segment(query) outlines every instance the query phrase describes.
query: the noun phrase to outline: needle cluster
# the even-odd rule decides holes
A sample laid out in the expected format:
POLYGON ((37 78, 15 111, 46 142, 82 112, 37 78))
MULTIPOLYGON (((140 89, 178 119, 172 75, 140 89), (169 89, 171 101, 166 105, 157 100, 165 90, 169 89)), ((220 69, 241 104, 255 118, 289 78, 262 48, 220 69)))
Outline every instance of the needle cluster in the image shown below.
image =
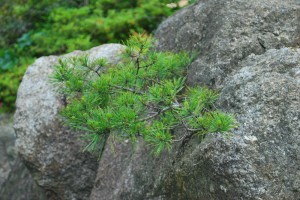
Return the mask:
POLYGON ((122 55, 122 61, 112 67, 103 59, 90 60, 87 56, 76 57, 60 60, 52 77, 59 86, 60 90, 67 98, 67 106, 60 112, 68 125, 73 128, 85 132, 84 137, 89 143, 84 150, 96 151, 100 143, 105 142, 109 134, 113 134, 118 137, 135 141, 137 137, 141 137, 153 147, 153 153, 157 155, 166 149, 170 150, 174 142, 179 142, 190 136, 196 135, 202 138, 205 134, 215 132, 226 132, 236 126, 234 116, 223 113, 215 108, 214 104, 218 97, 217 92, 201 87, 187 87, 185 78, 186 68, 193 59, 186 53, 156 52, 153 47, 154 41, 151 37, 143 35, 133 35, 126 43, 127 48, 122 55), (176 128, 183 128, 184 134, 180 136, 175 136, 173 130, 176 128))

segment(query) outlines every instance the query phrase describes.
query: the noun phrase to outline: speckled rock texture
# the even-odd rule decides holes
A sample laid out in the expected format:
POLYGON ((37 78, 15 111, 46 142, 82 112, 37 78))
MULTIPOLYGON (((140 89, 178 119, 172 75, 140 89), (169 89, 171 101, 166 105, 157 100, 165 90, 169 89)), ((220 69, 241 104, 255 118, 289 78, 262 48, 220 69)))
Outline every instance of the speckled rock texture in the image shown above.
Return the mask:
POLYGON ((222 199, 238 200, 253 199, 296 200, 300 199, 300 159, 299 155, 300 149, 300 56, 299 52, 300 42, 300 9, 299 4, 292 0, 283 1, 279 0, 254 1, 238 0, 201 0, 195 4, 181 10, 161 24, 156 33, 158 41, 157 49, 167 51, 180 51, 185 50, 199 52, 198 56, 188 69, 188 82, 192 85, 206 85, 220 90, 219 108, 232 113, 236 116, 239 126, 231 135, 209 134, 201 144, 197 138, 192 138, 175 145, 171 153, 162 155, 156 158, 150 155, 150 150, 140 141, 132 148, 130 144, 122 143, 113 148, 105 148, 99 166, 97 178, 91 196, 91 200, 101 199, 166 199, 170 200, 181 199, 217 200, 222 199))
POLYGON ((44 190, 42 189, 44 188, 39 187, 33 179, 31 174, 24 164, 20 157, 17 157, 15 160, 10 173, 0 190, 0 199, 3 200, 48 200, 49 198, 47 197, 49 193, 44 190))
POLYGON ((300 45, 300 29, 299 25, 300 17, 300 5, 293 0, 287 0, 283 1, 279 0, 253 0, 249 1, 245 0, 201 0, 193 5, 181 10, 161 24, 156 33, 156 37, 159 39, 158 48, 160 50, 180 51, 185 50, 199 52, 199 56, 191 66, 188 75, 189 83, 194 85, 198 84, 221 88, 226 77, 233 74, 238 67, 238 62, 244 59, 251 54, 263 54, 267 49, 286 47, 296 47, 300 45))
POLYGON ((240 64, 241 69, 233 76, 227 79, 222 91, 219 103, 222 108, 236 115, 240 124, 239 128, 234 132, 234 136, 230 141, 218 143, 224 146, 220 149, 214 149, 212 158, 219 167, 214 170, 215 174, 214 178, 218 178, 218 184, 223 186, 224 196, 230 199, 235 195, 241 197, 235 199, 299 199, 300 197, 300 125, 300 49, 284 48, 278 50, 272 49, 261 55, 251 55, 240 64), (222 155, 223 161, 219 163, 216 159, 221 158, 217 154, 222 155), (220 177, 226 177, 224 180, 220 177))
MULTIPOLYGON (((59 56, 49 56, 37 59, 26 71, 19 89, 16 105, 15 122, 14 127, 17 137, 16 145, 19 153, 39 186, 46 190, 50 199, 57 200, 73 199, 71 200, 85 200, 89 197, 97 171, 98 163, 97 156, 82 152, 82 148, 85 144, 77 137, 80 135, 71 131, 66 127, 64 127, 61 119, 58 114, 59 111, 64 105, 63 97, 58 96, 55 89, 48 79, 53 69, 53 65, 57 64, 59 56)), ((118 44, 109 44, 100 46, 84 52, 77 51, 62 57, 68 57, 83 54, 88 54, 91 59, 102 57, 113 63, 119 59, 118 55, 124 47, 118 44)))
MULTIPOLYGON (((76 139, 76 135, 63 126, 57 112, 63 105, 61 97, 54 93, 53 87, 48 81, 48 77, 51 72, 51 67, 59 57, 46 57, 38 59, 27 71, 18 93, 15 127, 18 139, 17 146, 22 156, 38 184, 52 195, 51 199, 130 200, 196 200, 300 200, 300 48, 300 5, 293 0, 201 0, 190 6, 181 10, 161 24, 156 33, 158 50, 180 51, 185 50, 198 52, 197 59, 188 67, 188 82, 192 85, 206 85, 220 90, 220 96, 217 105, 220 109, 234 114, 239 124, 238 128, 225 135, 214 133, 210 134, 200 143, 198 138, 192 137, 175 144, 170 153, 165 152, 157 158, 151 155, 149 147, 140 140, 134 145, 127 141, 115 141, 109 138, 99 162, 94 156, 80 152, 84 143, 76 139)), ((110 59, 115 59, 122 46, 100 46, 98 50, 92 50, 86 53, 100 52, 99 55, 106 55, 110 59)), ((182 135, 182 130, 175 130, 175 134, 182 135)))
POLYGON ((15 134, 13 128, 12 118, 12 114, 0 114, 0 200, 31 200, 35 199, 42 200, 46 199, 45 191, 38 187, 34 181, 30 173, 21 160, 17 154, 15 146, 15 134))
POLYGON ((231 137, 226 137, 219 135, 209 135, 201 145, 190 144, 185 155, 176 163, 172 170, 168 189, 171 194, 169 199, 273 199, 277 200, 286 199, 299 200, 300 192, 299 184, 300 176, 300 122, 300 49, 283 48, 279 50, 268 50, 264 55, 251 55, 240 64, 240 70, 233 76, 226 79, 219 101, 219 107, 236 115, 240 127, 234 130, 231 137), (180 179, 182 188, 175 185, 180 179), (182 189, 181 193, 171 192, 182 189))
POLYGON ((180 144, 176 144, 170 154, 166 153, 158 157, 150 156, 150 150, 140 140, 134 147, 127 143, 117 144, 113 150, 110 146, 104 150, 99 166, 97 178, 91 196, 91 200, 104 199, 133 199, 138 200, 149 199, 153 200, 166 199, 170 200, 177 199, 184 200, 188 199, 211 200, 242 200, 246 199, 262 200, 266 199, 279 200, 298 200, 300 196, 300 74, 300 49, 294 48, 270 49, 262 55, 252 54, 239 63, 239 68, 234 75, 225 79, 218 103, 218 107, 235 115, 240 126, 229 135, 209 134, 201 144, 197 138, 189 139, 180 144))
POLYGON ((7 114, 0 114, 0 188, 2 188, 3 183, 6 181, 12 168, 14 162, 17 156, 16 152, 14 148, 14 144, 15 138, 13 129, 12 124, 12 116, 7 114))

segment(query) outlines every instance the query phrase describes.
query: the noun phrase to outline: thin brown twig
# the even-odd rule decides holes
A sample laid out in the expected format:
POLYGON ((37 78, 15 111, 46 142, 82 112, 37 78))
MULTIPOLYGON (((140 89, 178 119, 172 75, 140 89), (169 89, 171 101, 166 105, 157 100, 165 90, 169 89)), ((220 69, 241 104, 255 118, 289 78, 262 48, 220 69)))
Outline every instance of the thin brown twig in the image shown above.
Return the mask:
POLYGON ((87 66, 83 66, 89 69, 91 71, 95 73, 100 77, 100 72, 99 74, 98 70, 96 70, 86 65, 87 66))
POLYGON ((133 92, 131 93, 141 94, 139 95, 145 94, 143 92, 135 90, 136 89, 124 87, 123 86, 113 85, 109 85, 112 87, 123 90, 133 92))
POLYGON ((137 121, 146 121, 151 119, 165 112, 166 112, 166 111, 171 109, 171 107, 167 107, 165 108, 161 110, 160 110, 154 114, 147 117, 143 118, 137 121))
POLYGON ((178 118, 178 116, 177 118, 173 112, 171 112, 174 117, 181 122, 181 123, 184 127, 186 131, 191 132, 190 134, 185 133, 181 138, 176 140, 172 140, 173 142, 177 142, 181 141, 187 137, 187 136, 191 136, 192 135, 196 132, 201 130, 203 129, 193 129, 189 128, 183 120, 178 118))

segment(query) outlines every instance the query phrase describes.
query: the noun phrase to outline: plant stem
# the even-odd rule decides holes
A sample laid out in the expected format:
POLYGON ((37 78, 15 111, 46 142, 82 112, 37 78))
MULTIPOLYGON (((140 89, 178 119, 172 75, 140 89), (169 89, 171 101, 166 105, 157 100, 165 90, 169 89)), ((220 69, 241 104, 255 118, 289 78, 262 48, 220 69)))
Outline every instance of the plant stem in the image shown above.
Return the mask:
POLYGON ((139 95, 145 94, 143 92, 135 90, 136 89, 124 87, 123 86, 113 85, 109 85, 112 87, 123 90, 133 92, 131 93, 141 94, 139 95))
POLYGON ((146 121, 155 117, 165 112, 166 112, 166 111, 171 109, 171 107, 167 107, 165 108, 161 110, 160 110, 153 115, 151 115, 147 117, 143 118, 137 121, 146 121))

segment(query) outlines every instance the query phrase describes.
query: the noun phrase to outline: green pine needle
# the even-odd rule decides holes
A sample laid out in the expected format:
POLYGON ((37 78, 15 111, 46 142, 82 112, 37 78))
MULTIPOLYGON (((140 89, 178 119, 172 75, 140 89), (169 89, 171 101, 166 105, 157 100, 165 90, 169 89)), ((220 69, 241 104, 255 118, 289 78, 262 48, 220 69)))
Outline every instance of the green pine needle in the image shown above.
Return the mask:
POLYGON ((154 38, 144 35, 134 35, 125 43, 127 47, 123 54, 121 62, 115 66, 110 67, 105 59, 90 60, 86 55, 62 60, 53 68, 52 81, 59 86, 59 91, 66 96, 68 105, 61 111, 66 123, 75 130, 85 131, 84 138, 89 143, 83 150, 90 151, 97 151, 104 141, 107 134, 112 133, 123 139, 130 139, 134 142, 140 135, 151 146, 154 154, 159 155, 162 151, 171 149, 174 142, 179 142, 192 135, 203 135, 213 132, 227 132, 237 126, 233 116, 216 110, 214 105, 219 95, 214 91, 201 87, 188 88, 185 83, 186 67, 193 59, 186 53, 155 52, 154 47, 154 38), (172 130, 177 127, 184 127, 186 134, 182 137, 176 138, 172 130))

